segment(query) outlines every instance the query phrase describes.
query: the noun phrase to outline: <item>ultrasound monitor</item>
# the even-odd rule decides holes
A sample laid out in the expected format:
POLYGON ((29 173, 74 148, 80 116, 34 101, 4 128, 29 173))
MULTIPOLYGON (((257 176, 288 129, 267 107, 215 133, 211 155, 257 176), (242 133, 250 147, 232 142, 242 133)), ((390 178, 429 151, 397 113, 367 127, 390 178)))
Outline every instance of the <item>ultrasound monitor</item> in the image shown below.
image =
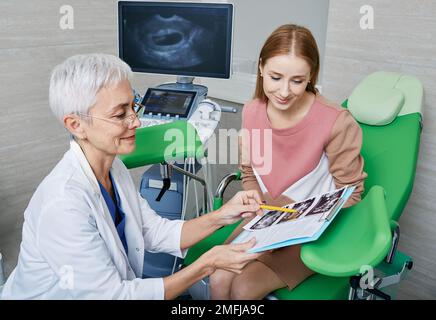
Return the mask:
POLYGON ((149 88, 146 93, 141 103, 145 107, 144 114, 148 114, 154 116, 159 114, 165 117, 165 116, 187 118, 191 111, 196 96, 196 92, 153 88, 149 88))
POLYGON ((120 1, 118 5, 119 27, 119 56, 136 72, 166 74, 195 77, 230 78, 233 9, 233 4, 215 3, 152 2, 120 1))

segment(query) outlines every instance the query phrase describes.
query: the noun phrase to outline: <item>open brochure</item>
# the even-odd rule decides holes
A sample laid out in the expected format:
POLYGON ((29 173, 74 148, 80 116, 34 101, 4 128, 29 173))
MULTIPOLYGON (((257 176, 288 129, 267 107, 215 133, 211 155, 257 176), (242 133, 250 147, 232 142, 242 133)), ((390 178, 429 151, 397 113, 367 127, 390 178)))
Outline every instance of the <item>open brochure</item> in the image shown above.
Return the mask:
POLYGON ((241 243, 249 240, 254 237, 256 238, 256 245, 248 251, 254 253, 317 240, 335 217, 354 190, 355 186, 345 186, 345 187, 298 202, 290 204, 283 207, 295 210, 297 212, 270 211, 264 210, 264 214, 256 217, 243 227, 244 229, 232 243, 241 243))

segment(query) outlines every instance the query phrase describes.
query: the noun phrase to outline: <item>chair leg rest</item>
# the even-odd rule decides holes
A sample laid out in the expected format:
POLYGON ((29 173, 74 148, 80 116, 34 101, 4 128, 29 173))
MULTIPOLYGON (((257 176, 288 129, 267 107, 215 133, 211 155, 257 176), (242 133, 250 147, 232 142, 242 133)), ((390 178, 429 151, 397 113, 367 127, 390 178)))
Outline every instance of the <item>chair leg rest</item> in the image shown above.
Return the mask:
MULTIPOLYGON (((404 279, 409 270, 411 270, 413 266, 413 262, 411 259, 407 259, 402 262, 402 266, 400 270, 394 273, 381 273, 377 268, 374 270, 369 270, 364 274, 350 277, 350 283, 349 300, 373 300, 377 299, 392 300, 392 296, 381 290, 390 288, 399 283, 404 279)), ((382 266, 385 272, 386 272, 386 263, 382 263, 382 266)), ((406 257, 402 254, 403 257, 406 257)))

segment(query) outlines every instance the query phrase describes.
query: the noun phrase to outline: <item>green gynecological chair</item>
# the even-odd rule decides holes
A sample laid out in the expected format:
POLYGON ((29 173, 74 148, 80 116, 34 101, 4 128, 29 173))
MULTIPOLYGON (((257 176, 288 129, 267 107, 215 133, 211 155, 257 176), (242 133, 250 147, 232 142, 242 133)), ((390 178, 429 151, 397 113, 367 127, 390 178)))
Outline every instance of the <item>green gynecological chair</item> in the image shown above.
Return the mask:
MULTIPOLYGON (((325 232, 317 241, 304 244, 301 251, 301 258, 306 265, 317 273, 304 281, 291 291, 285 288, 273 292, 269 297, 280 299, 301 300, 318 299, 366 299, 394 299, 393 285, 399 283, 413 265, 412 259, 397 249, 400 234, 399 219, 411 194, 415 175, 422 128, 422 115, 423 87, 419 80, 412 76, 380 71, 367 76, 353 91, 348 100, 343 103, 359 123, 363 132, 363 143, 362 152, 365 162, 364 169, 368 176, 365 182, 365 191, 361 202, 352 207, 343 209, 325 232)), ((236 227, 237 223, 219 230, 190 249, 184 262, 186 266, 194 261, 203 253, 215 245, 221 244, 236 227)), ((224 178, 219 185, 214 203, 216 209, 222 205, 223 192, 231 180, 240 180, 240 173, 233 173, 224 178)))

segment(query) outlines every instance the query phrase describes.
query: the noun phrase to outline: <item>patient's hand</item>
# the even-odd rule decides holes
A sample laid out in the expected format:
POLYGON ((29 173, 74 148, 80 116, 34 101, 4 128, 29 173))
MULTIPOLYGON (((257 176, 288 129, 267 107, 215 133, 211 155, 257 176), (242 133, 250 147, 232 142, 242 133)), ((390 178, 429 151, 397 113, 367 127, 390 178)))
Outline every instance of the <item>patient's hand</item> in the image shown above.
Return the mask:
POLYGON ((258 192, 254 190, 249 191, 240 191, 231 199, 219 209, 215 212, 218 217, 221 225, 226 225, 231 224, 236 222, 242 218, 247 218, 252 217, 256 214, 262 214, 262 210, 260 209, 260 205, 262 202, 261 198, 258 192))

